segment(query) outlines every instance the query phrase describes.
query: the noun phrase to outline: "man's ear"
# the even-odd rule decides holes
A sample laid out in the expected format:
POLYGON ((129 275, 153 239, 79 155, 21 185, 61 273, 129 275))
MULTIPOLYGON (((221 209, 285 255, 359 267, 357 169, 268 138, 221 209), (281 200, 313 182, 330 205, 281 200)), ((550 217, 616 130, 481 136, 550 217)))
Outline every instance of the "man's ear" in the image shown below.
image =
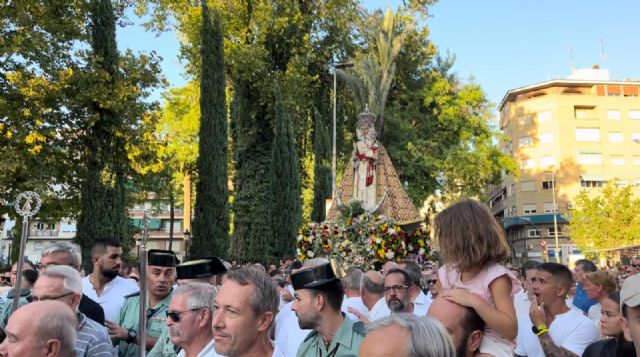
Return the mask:
POLYGON ((321 311, 326 304, 326 301, 324 295, 320 294, 318 294, 312 299, 314 299, 313 302, 314 307, 318 312, 321 311))
POLYGON ((622 321, 621 323, 624 336, 627 341, 632 342, 632 340, 628 325, 628 322, 626 318, 622 317, 622 321))
POLYGON ((263 331, 268 330, 270 326, 271 326, 274 319, 274 313, 270 311, 266 311, 262 316, 259 321, 258 327, 258 331, 263 331))
POLYGON ((56 357, 60 355, 60 346, 61 344, 59 340, 55 339, 50 339, 46 341, 45 346, 45 356, 48 357, 56 357))
POLYGON ((208 308, 204 308, 200 310, 199 316, 202 316, 201 320, 197 324, 199 327, 203 327, 211 324, 212 313, 211 312, 208 308))
POLYGON ((483 332, 480 330, 474 330, 469 336, 467 340, 467 346, 468 350, 474 352, 478 351, 483 337, 483 332))

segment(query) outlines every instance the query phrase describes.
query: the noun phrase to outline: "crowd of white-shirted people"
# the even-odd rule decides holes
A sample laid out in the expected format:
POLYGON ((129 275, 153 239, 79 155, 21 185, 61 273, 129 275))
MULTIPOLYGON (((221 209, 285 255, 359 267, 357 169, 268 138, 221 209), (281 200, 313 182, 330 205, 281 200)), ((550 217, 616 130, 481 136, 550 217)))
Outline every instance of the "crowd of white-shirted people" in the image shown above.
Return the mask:
POLYGON ((600 269, 592 260, 580 259, 570 267, 554 262, 528 261, 518 268, 505 263, 510 253, 503 230, 484 204, 466 198, 439 212, 434 221, 434 238, 438 245, 439 261, 418 262, 410 259, 391 261, 374 270, 355 266, 339 269, 326 258, 318 257, 306 260, 284 259, 275 265, 243 264, 225 261, 225 257, 187 257, 181 262, 172 251, 148 250, 145 285, 141 286, 137 265, 123 262, 123 250, 118 240, 98 239, 91 248, 92 272, 82 273, 80 247, 60 241, 43 251, 37 265, 25 260, 3 275, 0 297, 1 356, 18 357, 45 356, 111 356, 132 357, 143 354, 150 357, 269 356, 437 356, 533 356, 637 356, 640 348, 640 256, 631 257, 626 265, 600 269), (146 296, 146 328, 140 329, 141 296, 146 296), (14 298, 19 300, 18 309, 11 313, 14 298), (22 281, 16 281, 17 269, 21 269, 22 281))

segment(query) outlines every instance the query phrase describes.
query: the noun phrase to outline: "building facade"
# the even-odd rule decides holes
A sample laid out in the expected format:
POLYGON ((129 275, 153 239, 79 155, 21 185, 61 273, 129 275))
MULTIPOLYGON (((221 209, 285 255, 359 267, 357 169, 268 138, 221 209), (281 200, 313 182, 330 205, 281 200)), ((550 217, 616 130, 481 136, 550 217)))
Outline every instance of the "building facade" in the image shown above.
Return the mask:
POLYGON ((495 216, 501 220, 512 248, 516 262, 533 259, 556 261, 557 248, 562 262, 569 265, 572 256, 579 253, 571 243, 569 224, 564 215, 574 209, 573 198, 583 191, 595 194, 610 180, 620 186, 632 185, 640 187, 640 81, 610 81, 608 71, 595 67, 591 69, 578 70, 565 79, 552 80, 508 91, 499 105, 500 127, 505 139, 501 142, 502 149, 513 157, 519 165, 519 177, 505 176, 501 185, 491 188, 488 202, 495 216), (556 226, 558 247, 556 246, 556 226))

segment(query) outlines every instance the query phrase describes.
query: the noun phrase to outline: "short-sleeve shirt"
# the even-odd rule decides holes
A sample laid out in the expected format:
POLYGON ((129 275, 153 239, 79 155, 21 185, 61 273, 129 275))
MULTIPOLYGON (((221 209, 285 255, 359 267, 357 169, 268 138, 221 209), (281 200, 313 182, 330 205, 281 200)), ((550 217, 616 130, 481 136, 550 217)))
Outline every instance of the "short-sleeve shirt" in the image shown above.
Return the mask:
POLYGON ((139 291, 139 287, 133 282, 118 276, 105 285, 104 289, 101 295, 99 297, 90 280, 90 276, 87 276, 82 279, 82 288, 85 295, 102 306, 104 311, 105 319, 112 321, 116 321, 119 312, 124 302, 126 296, 139 291))
MULTIPOLYGON (((172 292, 164 299, 151 308, 147 307, 147 336, 159 338, 167 328, 166 323, 168 306, 172 297, 172 292)), ((139 320, 140 298, 139 294, 126 298, 124 303, 116 321, 117 324, 126 329, 131 329, 139 332, 139 320)), ((121 340, 118 345, 119 351, 119 356, 124 357, 134 357, 138 355, 138 345, 134 343, 127 343, 121 340)))
MULTIPOLYGON (((567 312, 557 315, 548 328, 548 334, 556 345, 566 349, 580 356, 588 345, 598 340, 598 332, 596 327, 590 319, 577 310, 570 309, 567 312)), ((540 343, 539 338, 530 328, 518 332, 522 335, 522 343, 516 347, 515 354, 531 357, 545 357, 545 354, 540 343)))
POLYGON ((303 342, 297 352, 297 357, 311 357, 322 356, 345 357, 357 357, 358 355, 360 346, 365 335, 364 330, 364 325, 360 322, 354 322, 343 314, 344 321, 336 333, 328 348, 326 348, 322 339, 316 331, 312 331, 303 342))
MULTIPOLYGON (((511 298, 521 290, 521 283, 513 274, 510 270, 499 264, 492 264, 484 269, 474 278, 466 282, 461 281, 461 274, 458 270, 445 265, 438 270, 438 278, 443 288, 448 289, 460 288, 468 291, 480 297, 495 308, 495 304, 490 289, 490 284, 495 280, 503 276, 509 277, 511 285, 511 298)), ((500 334, 486 325, 484 333, 485 337, 490 337, 492 340, 509 345, 511 348, 515 347, 515 342, 504 339, 500 334)))
POLYGON ((113 346, 109 337, 106 327, 78 312, 77 314, 79 322, 75 347, 76 357, 111 357, 116 355, 116 350, 113 346))

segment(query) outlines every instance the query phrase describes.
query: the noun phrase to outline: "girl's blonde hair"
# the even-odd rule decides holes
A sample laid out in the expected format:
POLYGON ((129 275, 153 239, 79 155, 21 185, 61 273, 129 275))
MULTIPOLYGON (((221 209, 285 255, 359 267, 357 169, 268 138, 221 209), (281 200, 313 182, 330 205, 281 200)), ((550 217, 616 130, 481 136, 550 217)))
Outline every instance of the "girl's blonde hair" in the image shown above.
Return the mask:
POLYGON ((507 259, 510 255, 510 249, 507 243, 503 229, 496 220, 486 205, 471 199, 463 199, 450 206, 438 214, 435 219, 435 237, 440 249, 440 253, 446 264, 453 264, 459 271, 467 271, 473 268, 481 267, 507 259))

